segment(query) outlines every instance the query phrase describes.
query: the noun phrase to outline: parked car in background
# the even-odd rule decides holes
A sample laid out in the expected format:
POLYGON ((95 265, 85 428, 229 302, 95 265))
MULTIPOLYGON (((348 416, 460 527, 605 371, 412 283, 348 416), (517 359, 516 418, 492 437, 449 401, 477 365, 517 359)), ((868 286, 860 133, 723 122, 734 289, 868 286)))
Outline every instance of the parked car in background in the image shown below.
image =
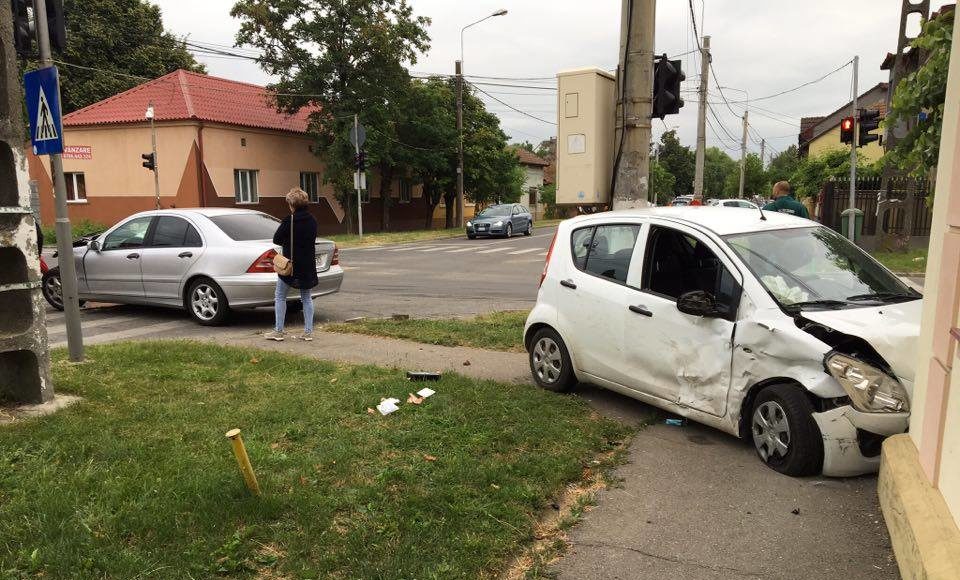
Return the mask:
MULTIPOLYGON (((279 221, 266 213, 242 209, 172 209, 138 213, 122 221, 102 234, 73 247, 78 279, 79 299, 112 303, 159 305, 186 309, 197 323, 216 326, 226 321, 231 310, 273 305, 276 279, 272 261, 278 249, 271 241, 279 221)), ((314 298, 339 291, 343 278, 337 246, 330 240, 316 239, 316 267, 320 284, 311 292, 314 298)), ((59 268, 52 268, 44 278, 44 295, 54 308, 63 309, 59 268)), ((288 299, 299 302, 299 291, 291 289, 288 299)))
POLYGON ((517 233, 522 233, 526 235, 531 235, 533 231, 533 216, 527 208, 519 204, 497 204, 485 208, 472 219, 466 223, 466 234, 469 239, 474 239, 479 236, 499 236, 510 237, 517 233))
POLYGON ((833 230, 781 213, 732 212, 718 207, 658 208, 582 216, 562 222, 548 252, 537 300, 526 322, 524 339, 534 380, 543 388, 565 392, 578 381, 596 384, 752 441, 761 460, 776 471, 795 476, 819 473, 834 476, 849 476, 878 470, 882 439, 908 429, 922 297, 875 260, 833 230))
POLYGON ((757 210, 759 206, 749 201, 741 199, 709 199, 705 205, 712 206, 742 208, 757 210))
POLYGON ((683 196, 679 196, 675 198, 670 204, 670 206, 689 206, 693 199, 693 195, 685 195, 683 196))

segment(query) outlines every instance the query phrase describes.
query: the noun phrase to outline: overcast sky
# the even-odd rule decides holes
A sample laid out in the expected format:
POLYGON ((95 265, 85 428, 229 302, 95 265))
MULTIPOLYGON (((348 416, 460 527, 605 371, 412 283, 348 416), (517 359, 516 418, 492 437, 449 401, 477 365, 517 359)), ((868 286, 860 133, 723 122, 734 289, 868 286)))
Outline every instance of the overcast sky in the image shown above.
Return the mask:
MULTIPOLYGON (((901 1, 895 0, 693 0, 700 35, 711 35, 714 69, 722 86, 746 90, 755 100, 821 77, 859 54, 861 92, 888 77, 879 67, 885 55, 896 48, 901 1)), ((560 70, 588 66, 613 69, 617 62, 621 2, 615 0, 410 0, 417 14, 430 17, 431 48, 411 69, 417 72, 452 73, 459 51, 459 28, 504 7, 509 13, 474 26, 465 33, 464 74, 521 78, 553 77, 560 70)), ((759 137, 765 138, 773 151, 781 151, 797 140, 799 117, 828 114, 850 100, 851 66, 819 83, 775 98, 756 101, 749 120, 755 136, 749 142, 750 151, 759 151, 759 137)), ((232 46, 238 23, 228 15, 233 0, 152 0, 161 7, 167 29, 198 41, 232 46)), ((678 55, 695 48, 688 0, 660 0, 657 7, 656 52, 678 55)), ((556 121, 556 92, 548 90, 484 86, 487 91, 515 107, 542 119, 556 121)), ((737 117, 723 104, 712 81, 710 99, 718 119, 708 131, 708 144, 730 148, 732 156, 739 157, 741 105, 733 104, 737 117)), ((486 99, 513 140, 535 142, 556 135, 556 127, 510 110, 505 106, 486 99)), ((197 56, 213 75, 256 83, 270 82, 254 63, 230 58, 197 56)), ((696 93, 687 93, 681 114, 667 117, 664 124, 655 119, 654 139, 668 127, 677 127, 682 142, 693 147, 696 136, 696 93)), ((693 54, 683 57, 688 90, 698 87, 699 64, 693 54)), ((493 82, 555 88, 555 80, 493 82)), ((728 89, 725 96, 732 101, 744 100, 743 93, 728 89)), ((934 10, 944 2, 932 1, 934 10)))

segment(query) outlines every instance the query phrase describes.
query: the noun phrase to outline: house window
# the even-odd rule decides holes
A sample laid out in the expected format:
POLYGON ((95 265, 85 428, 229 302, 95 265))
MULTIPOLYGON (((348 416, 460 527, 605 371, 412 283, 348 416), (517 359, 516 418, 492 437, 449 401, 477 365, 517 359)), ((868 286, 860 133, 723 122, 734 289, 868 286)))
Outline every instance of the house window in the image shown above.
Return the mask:
POLYGON ((412 186, 411 182, 405 179, 401 179, 399 186, 399 203, 410 203, 412 196, 412 186))
POLYGON ((537 204, 537 200, 538 188, 536 187, 530 187, 528 191, 529 197, 529 205, 533 206, 537 204))
POLYGON ((238 169, 234 171, 235 193, 235 202, 239 204, 258 203, 259 199, 258 192, 258 170, 238 169))
POLYGON ((66 183, 67 202, 86 203, 87 199, 84 173, 80 172, 68 172, 64 174, 66 183))
POLYGON ((319 202, 319 173, 313 172, 300 172, 300 188, 307 193, 310 202, 315 203, 319 202))

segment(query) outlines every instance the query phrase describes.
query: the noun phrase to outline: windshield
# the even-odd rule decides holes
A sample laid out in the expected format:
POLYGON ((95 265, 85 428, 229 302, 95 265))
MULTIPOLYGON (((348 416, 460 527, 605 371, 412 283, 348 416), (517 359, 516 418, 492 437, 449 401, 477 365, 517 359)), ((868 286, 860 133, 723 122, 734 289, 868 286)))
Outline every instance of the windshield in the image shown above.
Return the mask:
POLYGON ((498 217, 506 217, 512 214, 511 206, 492 206, 483 210, 478 214, 477 218, 498 217))
POLYGON ((239 213, 212 216, 208 218, 228 236, 235 241, 272 240, 280 221, 266 214, 260 213, 239 213))
POLYGON ((725 240, 747 265, 782 307, 796 309, 808 307, 848 308, 919 299, 920 295, 842 236, 828 227, 813 227, 740 234, 726 236, 725 240))

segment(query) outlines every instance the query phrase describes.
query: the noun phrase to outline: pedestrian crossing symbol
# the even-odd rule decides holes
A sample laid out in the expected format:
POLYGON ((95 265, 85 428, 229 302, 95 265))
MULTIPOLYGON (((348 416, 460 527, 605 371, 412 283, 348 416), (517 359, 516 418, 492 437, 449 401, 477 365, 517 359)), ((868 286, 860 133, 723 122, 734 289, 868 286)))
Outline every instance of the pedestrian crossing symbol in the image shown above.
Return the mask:
POLYGON ((24 78, 28 114, 30 120, 31 138, 34 154, 43 155, 62 153, 63 147, 61 113, 59 99, 58 73, 55 66, 25 73, 24 78))

